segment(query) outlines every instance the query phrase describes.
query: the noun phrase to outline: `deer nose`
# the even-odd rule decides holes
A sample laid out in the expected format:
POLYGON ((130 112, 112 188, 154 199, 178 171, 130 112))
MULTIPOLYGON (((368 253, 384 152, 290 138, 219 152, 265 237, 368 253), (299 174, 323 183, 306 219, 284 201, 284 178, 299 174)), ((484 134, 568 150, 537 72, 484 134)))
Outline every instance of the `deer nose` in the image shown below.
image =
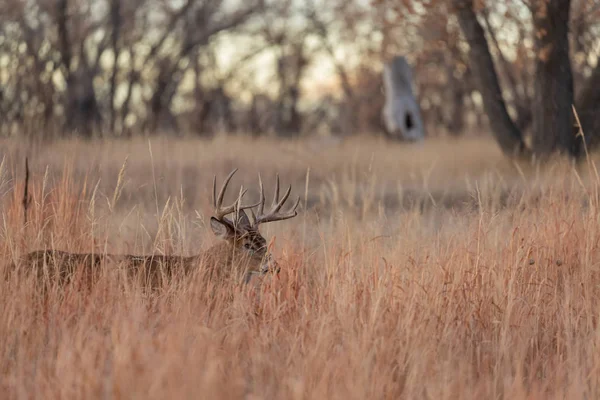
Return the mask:
POLYGON ((266 259, 261 269, 261 273, 265 274, 269 272, 272 272, 279 273, 280 269, 280 268, 277 262, 269 255, 266 259))

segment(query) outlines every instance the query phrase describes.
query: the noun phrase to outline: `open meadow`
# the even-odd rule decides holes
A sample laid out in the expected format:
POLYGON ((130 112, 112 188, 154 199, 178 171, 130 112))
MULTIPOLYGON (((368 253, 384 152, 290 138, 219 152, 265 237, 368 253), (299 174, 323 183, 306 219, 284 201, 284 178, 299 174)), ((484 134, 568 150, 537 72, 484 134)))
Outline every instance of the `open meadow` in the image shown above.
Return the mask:
POLYGON ((29 146, 15 140, 0 139, 0 270, 8 278, 0 280, 0 397, 8 399, 167 399, 565 399, 600 399, 600 229, 599 220, 600 182, 592 159, 573 166, 564 161, 541 167, 514 163, 504 158, 490 138, 430 139, 421 144, 403 145, 359 136, 342 141, 314 138, 285 141, 220 136, 209 140, 155 138, 93 142, 73 140, 29 146), (29 250, 52 248, 74 252, 193 255, 217 242, 210 229, 212 179, 222 181, 233 168, 238 168, 226 201, 232 201, 243 183, 249 200, 257 200, 259 171, 270 202, 276 173, 300 200, 298 217, 264 226, 261 232, 271 244, 282 271, 266 278, 258 288, 216 281, 210 295, 199 282, 179 280, 152 294, 107 270, 92 289, 84 290, 75 283, 39 294, 32 279, 14 277, 8 266, 29 250), (25 157, 29 159, 31 200, 25 218, 23 204, 25 157))

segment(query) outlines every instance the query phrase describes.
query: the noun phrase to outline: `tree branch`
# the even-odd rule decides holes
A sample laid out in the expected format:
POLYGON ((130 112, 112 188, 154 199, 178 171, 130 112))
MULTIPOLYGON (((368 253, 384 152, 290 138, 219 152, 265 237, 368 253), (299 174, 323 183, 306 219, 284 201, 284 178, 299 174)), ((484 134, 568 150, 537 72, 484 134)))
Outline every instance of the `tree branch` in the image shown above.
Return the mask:
POLYGON ((492 131, 503 153, 510 157, 526 154, 527 150, 520 131, 510 117, 506 109, 494 63, 488 45, 483 28, 477 19, 472 0, 453 0, 454 9, 463 33, 470 47, 469 56, 471 67, 478 84, 478 88, 482 97, 484 108, 488 117, 492 131))
POLYGON ((483 19, 492 42, 497 53, 500 65, 507 79, 514 101, 517 114, 516 125, 521 130, 525 129, 530 122, 532 114, 530 108, 519 93, 517 81, 510 67, 510 64, 505 57, 498 40, 489 20, 487 9, 482 12, 483 19))
POLYGON ((600 140, 600 118, 597 118, 600 114, 600 57, 599 55, 596 65, 591 74, 586 80, 578 98, 576 102, 578 112, 583 131, 585 135, 588 146, 593 147, 597 145, 600 140))

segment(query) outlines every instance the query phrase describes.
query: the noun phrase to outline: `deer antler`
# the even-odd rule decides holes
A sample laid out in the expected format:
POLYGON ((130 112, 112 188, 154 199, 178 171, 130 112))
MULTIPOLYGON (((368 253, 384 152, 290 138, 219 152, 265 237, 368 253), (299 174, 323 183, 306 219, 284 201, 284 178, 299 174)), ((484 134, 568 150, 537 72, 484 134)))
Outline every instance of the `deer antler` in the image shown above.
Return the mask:
POLYGON ((259 173, 260 199, 258 205, 258 215, 254 215, 254 212, 251 210, 253 218, 253 226, 256 228, 263 223, 278 221, 295 217, 297 213, 296 209, 300 201, 299 196, 293 207, 286 212, 280 212, 281 208, 288 198, 291 192, 291 184, 281 199, 279 199, 279 176, 277 173, 275 191, 272 205, 270 210, 265 214, 264 212, 265 198, 262 180, 259 173))
POLYGON ((216 190, 216 176, 214 177, 213 182, 213 205, 215 209, 215 218, 221 221, 228 221, 223 217, 234 212, 238 215, 240 210, 249 209, 255 207, 259 205, 259 203, 254 204, 250 205, 241 205, 241 200, 247 190, 244 190, 242 185, 238 197, 234 203, 228 206, 224 207, 222 205, 225 192, 228 185, 231 179, 237 170, 237 167, 228 175, 223 184, 217 197, 216 190))

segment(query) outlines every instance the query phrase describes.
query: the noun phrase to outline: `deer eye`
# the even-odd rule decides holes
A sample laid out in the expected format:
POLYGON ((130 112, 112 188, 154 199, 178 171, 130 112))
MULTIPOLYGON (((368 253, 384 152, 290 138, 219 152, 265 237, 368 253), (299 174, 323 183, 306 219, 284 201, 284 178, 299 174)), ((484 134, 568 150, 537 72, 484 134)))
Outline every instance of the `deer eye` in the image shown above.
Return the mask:
POLYGON ((252 245, 249 243, 245 243, 243 247, 247 250, 253 251, 252 250, 252 245))

